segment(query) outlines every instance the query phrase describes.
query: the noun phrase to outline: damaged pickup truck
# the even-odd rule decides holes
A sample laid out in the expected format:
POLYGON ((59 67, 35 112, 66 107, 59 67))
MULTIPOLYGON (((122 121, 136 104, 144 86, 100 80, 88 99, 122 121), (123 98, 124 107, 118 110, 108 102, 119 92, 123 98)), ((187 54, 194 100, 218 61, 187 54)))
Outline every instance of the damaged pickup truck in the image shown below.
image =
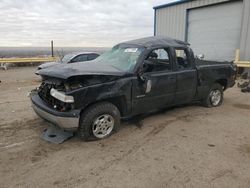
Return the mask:
POLYGON ((223 100, 223 92, 228 88, 233 86, 235 82, 236 67, 233 63, 227 62, 215 62, 196 59, 188 43, 173 39, 157 37, 149 37, 145 38, 121 43, 115 46, 109 51, 103 54, 93 61, 84 63, 67 64, 59 67, 55 66, 38 72, 43 81, 40 87, 31 93, 31 100, 34 111, 42 118, 64 129, 74 129, 78 131, 80 137, 86 140, 101 139, 106 137, 118 130, 120 123, 120 119, 172 106, 190 103, 194 101, 199 101, 208 107, 216 107, 222 104, 223 100))

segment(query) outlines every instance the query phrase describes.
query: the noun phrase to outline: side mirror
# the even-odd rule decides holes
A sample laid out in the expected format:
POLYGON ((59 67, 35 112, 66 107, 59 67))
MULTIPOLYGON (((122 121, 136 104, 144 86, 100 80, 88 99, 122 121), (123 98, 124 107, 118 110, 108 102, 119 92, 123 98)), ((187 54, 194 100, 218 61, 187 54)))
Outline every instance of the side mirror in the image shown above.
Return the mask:
POLYGON ((145 93, 149 93, 151 90, 152 86, 152 82, 148 76, 144 74, 145 71, 145 67, 143 66, 142 65, 138 72, 137 76, 138 76, 139 81, 141 81, 145 89, 145 93))
POLYGON ((147 79, 144 74, 144 68, 145 67, 141 66, 138 72, 137 76, 140 81, 145 82, 147 79))
POLYGON ((143 64, 140 68, 138 73, 138 77, 139 77, 141 81, 145 82, 147 79, 144 74, 144 73, 148 71, 149 68, 153 65, 150 61, 146 60, 144 60, 143 64))
POLYGON ((145 82, 146 82, 147 78, 142 74, 139 74, 138 77, 140 81, 145 82))
POLYGON ((197 58, 201 60, 203 60, 205 58, 204 54, 199 54, 198 56, 197 54, 197 58))

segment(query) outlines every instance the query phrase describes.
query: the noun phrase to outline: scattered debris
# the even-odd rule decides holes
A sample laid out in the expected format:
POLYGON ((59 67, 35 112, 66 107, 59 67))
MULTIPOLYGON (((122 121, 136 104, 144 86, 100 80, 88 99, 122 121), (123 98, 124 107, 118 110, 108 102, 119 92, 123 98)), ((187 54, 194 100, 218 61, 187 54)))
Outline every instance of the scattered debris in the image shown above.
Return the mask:
POLYGON ((242 88, 241 90, 243 93, 250 92, 250 86, 249 86, 245 88, 242 88))
POLYGON ((52 143, 59 144, 60 144, 74 136, 74 134, 75 133, 71 132, 61 129, 60 128, 53 125, 50 126, 50 127, 44 130, 41 136, 41 138, 42 138, 47 141, 52 143))
POLYGON ((130 123, 135 125, 137 128, 142 129, 143 125, 143 121, 146 116, 147 118, 146 114, 141 114, 143 115, 138 115, 134 117, 133 117, 130 119, 128 119, 128 123, 129 121, 130 123))
POLYGON ((18 142, 20 143, 15 143, 8 145, 7 145, 1 148, 11 148, 17 146, 19 146, 25 143, 23 142, 18 142))
POLYGON ((248 74, 247 72, 241 75, 241 79, 238 81, 237 86, 237 87, 241 88, 241 92, 246 93, 246 92, 250 92, 250 79, 248 79, 248 74))
POLYGON ((26 96, 29 97, 30 97, 31 92, 27 92, 26 96))
POLYGON ((246 72, 242 74, 241 77, 243 79, 248 79, 248 72, 246 72))
POLYGON ((213 144, 208 144, 209 147, 215 147, 215 145, 213 144))
POLYGON ((239 88, 245 88, 248 87, 249 84, 249 81, 245 81, 243 82, 242 81, 240 82, 240 80, 237 85, 239 88), (242 82, 242 83, 241 82, 242 82))
POLYGON ((0 68, 4 68, 2 69, 7 70, 8 68, 8 64, 6 63, 0 63, 0 68))
POLYGON ((138 127, 140 130, 143 126, 143 122, 144 121, 140 120, 136 122, 135 121, 136 127, 138 127))

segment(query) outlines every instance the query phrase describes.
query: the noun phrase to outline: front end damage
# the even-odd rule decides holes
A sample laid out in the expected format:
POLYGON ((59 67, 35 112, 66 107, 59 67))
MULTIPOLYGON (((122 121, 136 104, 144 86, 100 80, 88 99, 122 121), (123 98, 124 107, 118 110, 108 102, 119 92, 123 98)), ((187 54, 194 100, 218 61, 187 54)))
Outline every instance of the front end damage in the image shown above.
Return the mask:
POLYGON ((37 89, 32 91, 30 97, 31 95, 32 106, 37 115, 43 119, 66 130, 74 130, 78 129, 81 110, 87 105, 88 101, 85 100, 87 94, 93 96, 92 92, 88 92, 88 87, 105 85, 107 82, 109 83, 115 80, 116 76, 112 76, 90 75, 79 75, 81 76, 76 76, 65 79, 57 78, 46 76, 42 76, 43 80, 41 86, 37 89))
POLYGON ((58 126, 64 129, 75 129, 78 127, 79 123, 80 110, 74 109, 74 100, 73 96, 69 96, 65 94, 65 88, 62 80, 54 78, 47 77, 43 77, 43 81, 41 85, 38 89, 32 91, 31 96, 32 106, 37 115, 49 122, 58 126))
MULTIPOLYGON (((56 104, 61 104, 63 103, 58 101, 56 102, 51 102, 49 103, 45 101, 40 97, 39 90, 34 90, 31 92, 31 96, 32 106, 37 115, 39 116, 43 119, 64 129, 75 129, 77 128, 79 124, 80 110, 75 110, 61 111, 57 110, 56 104)), ((61 107, 65 109, 67 107, 62 106, 61 107)), ((51 101, 57 101, 53 99, 52 99, 51 101)))

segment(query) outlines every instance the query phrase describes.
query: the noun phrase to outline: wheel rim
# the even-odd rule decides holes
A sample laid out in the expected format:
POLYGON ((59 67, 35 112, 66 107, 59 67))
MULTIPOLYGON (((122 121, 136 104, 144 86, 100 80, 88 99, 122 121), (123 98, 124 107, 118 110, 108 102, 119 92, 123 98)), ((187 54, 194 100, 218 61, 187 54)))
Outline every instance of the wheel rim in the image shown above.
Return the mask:
POLYGON ((212 92, 211 90, 210 99, 210 100, 213 106, 216 106, 220 103, 222 96, 221 92, 218 90, 213 90, 212 92))
POLYGON ((112 131, 114 127, 114 119, 111 115, 105 114, 100 116, 99 116, 93 121, 92 128, 93 135, 98 138, 103 138, 109 135, 112 131))

